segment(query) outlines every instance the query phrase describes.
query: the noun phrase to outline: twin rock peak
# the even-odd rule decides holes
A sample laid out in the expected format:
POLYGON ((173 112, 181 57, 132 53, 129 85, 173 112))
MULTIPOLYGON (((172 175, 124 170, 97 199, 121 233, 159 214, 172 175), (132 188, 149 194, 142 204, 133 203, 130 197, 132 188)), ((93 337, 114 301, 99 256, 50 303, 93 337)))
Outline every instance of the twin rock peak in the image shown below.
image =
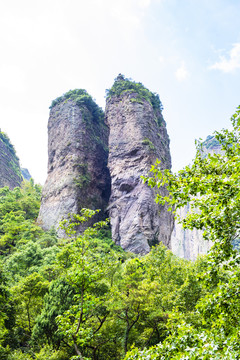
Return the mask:
POLYGON ((104 113, 85 90, 73 90, 54 100, 50 108, 50 115, 48 125, 48 176, 44 186, 40 211, 38 220, 45 231, 55 226, 60 236, 64 236, 58 226, 60 221, 70 213, 79 213, 82 208, 101 209, 94 221, 110 217, 113 241, 125 250, 140 254, 145 254, 149 252, 151 247, 161 242, 169 248, 172 248, 171 237, 173 229, 173 217, 164 205, 160 207, 155 202, 155 191, 142 182, 141 175, 146 175, 158 157, 161 162, 162 168, 171 168, 171 159, 169 145, 169 139, 161 110, 162 106, 158 96, 147 89, 141 84, 132 81, 119 74, 112 87, 107 92, 106 108, 104 113))

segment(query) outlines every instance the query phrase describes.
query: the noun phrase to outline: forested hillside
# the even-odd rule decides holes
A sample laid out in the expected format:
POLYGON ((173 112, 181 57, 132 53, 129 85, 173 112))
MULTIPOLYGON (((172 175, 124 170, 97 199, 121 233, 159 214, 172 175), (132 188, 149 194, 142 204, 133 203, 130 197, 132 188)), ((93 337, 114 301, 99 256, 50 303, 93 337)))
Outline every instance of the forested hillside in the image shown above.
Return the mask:
POLYGON ((239 320, 240 310, 239 291, 240 285, 239 254, 232 246, 232 241, 239 237, 240 199, 239 195, 240 151, 239 141, 240 107, 232 118, 233 130, 220 132, 216 136, 223 147, 224 153, 202 158, 200 148, 192 165, 174 175, 169 170, 161 171, 158 164, 152 167, 152 176, 144 179, 152 187, 168 186, 169 197, 157 197, 157 203, 167 203, 176 210, 188 201, 199 210, 190 214, 183 222, 185 227, 203 229, 205 238, 215 242, 210 254, 193 262, 178 258, 162 245, 153 248, 149 254, 140 256, 125 252, 111 241, 108 221, 99 222, 80 235, 76 231, 77 227, 94 215, 94 211, 85 209, 78 215, 71 215, 60 224, 66 235, 59 240, 54 230, 44 232, 36 223, 40 204, 41 190, 32 180, 11 191, 6 187, 0 189, 0 253, 1 257, 0 272, 0 360, 62 360, 159 359, 239 359, 240 347, 240 333, 239 320))
POLYGON ((189 317, 194 304, 201 295, 201 287, 196 281, 196 276, 205 262, 200 261, 194 264, 177 258, 162 246, 156 248, 147 256, 139 258, 130 253, 126 253, 111 242, 108 223, 102 222, 86 230, 82 236, 75 236, 74 227, 78 223, 93 215, 93 211, 86 210, 79 216, 75 215, 73 226, 68 220, 62 224, 67 234, 65 239, 58 240, 53 231, 43 232, 35 223, 40 203, 40 188, 31 181, 11 191, 7 188, 2 188, 0 194, 1 230, 1 317, 1 359, 69 359, 78 354, 78 359, 122 359, 133 344, 141 347, 154 345, 166 337, 168 316, 177 305, 189 317))

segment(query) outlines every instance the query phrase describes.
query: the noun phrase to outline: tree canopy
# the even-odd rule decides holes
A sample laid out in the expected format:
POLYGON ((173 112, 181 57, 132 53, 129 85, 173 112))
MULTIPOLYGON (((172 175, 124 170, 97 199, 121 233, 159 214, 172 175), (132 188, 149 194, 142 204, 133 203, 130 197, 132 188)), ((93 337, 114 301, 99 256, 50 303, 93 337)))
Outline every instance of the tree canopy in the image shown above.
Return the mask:
POLYGON ((158 163, 151 168, 152 176, 143 178, 150 186, 159 188, 163 186, 167 188, 169 194, 164 197, 157 195, 156 201, 161 204, 168 203, 172 212, 190 202, 191 210, 182 222, 184 228, 204 230, 204 238, 210 240, 214 243, 212 248, 207 257, 203 270, 199 275, 198 280, 206 294, 196 302, 193 310, 194 320, 190 321, 179 308, 172 312, 167 323, 168 335, 165 340, 154 347, 140 351, 136 349, 127 355, 125 359, 238 359, 240 351, 239 339, 240 331, 239 317, 240 313, 239 288, 240 284, 240 272, 239 268, 240 260, 239 254, 232 246, 233 241, 239 237, 240 219, 240 122, 240 106, 231 119, 233 129, 214 133, 216 138, 222 146, 223 154, 217 154, 202 156, 201 144, 198 144, 197 153, 192 165, 186 167, 174 175, 168 170, 161 171, 158 163))
POLYGON ((193 262, 178 258, 161 244, 152 248, 149 254, 140 256, 125 252, 111 241, 110 230, 107 222, 99 222, 79 235, 75 229, 95 213, 91 210, 83 208, 80 214, 71 214, 62 223, 66 236, 60 240, 53 229, 45 233, 36 223, 42 189, 31 181, 11 191, 6 187, 0 190, 0 360, 113 360, 188 360, 228 360, 239 359, 240 349, 240 303, 239 299, 240 279, 240 254, 232 245, 239 239, 240 163, 239 137, 240 133, 240 106, 232 118, 232 130, 224 130, 214 135, 224 149, 222 154, 202 156, 201 144, 197 144, 197 154, 192 164, 175 174, 167 170, 162 171, 158 162, 151 168, 151 175, 143 179, 152 187, 166 187, 169 193, 164 197, 157 195, 156 201, 160 204, 167 202, 172 212, 190 202, 191 211, 182 222, 184 227, 202 229, 205 237, 214 243, 210 253, 193 262))

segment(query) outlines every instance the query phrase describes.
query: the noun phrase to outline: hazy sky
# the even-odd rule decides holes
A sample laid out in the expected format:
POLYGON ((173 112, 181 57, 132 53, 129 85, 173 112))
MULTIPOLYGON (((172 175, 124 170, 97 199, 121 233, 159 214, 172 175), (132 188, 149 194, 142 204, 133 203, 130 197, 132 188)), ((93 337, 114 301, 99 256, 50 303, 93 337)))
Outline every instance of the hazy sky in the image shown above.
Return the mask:
POLYGON ((20 0, 0 0, 0 100, 0 129, 7 133, 15 147, 22 166, 28 168, 36 182, 44 183, 47 172, 47 125, 51 101, 71 89, 84 88, 95 98, 98 104, 104 108, 105 104, 105 89, 110 87, 119 72, 136 81, 140 81, 150 90, 158 93, 164 107, 163 112, 171 142, 173 170, 177 170, 191 162, 195 152, 194 139, 205 138, 215 130, 230 126, 229 118, 240 103, 240 0, 20 0))

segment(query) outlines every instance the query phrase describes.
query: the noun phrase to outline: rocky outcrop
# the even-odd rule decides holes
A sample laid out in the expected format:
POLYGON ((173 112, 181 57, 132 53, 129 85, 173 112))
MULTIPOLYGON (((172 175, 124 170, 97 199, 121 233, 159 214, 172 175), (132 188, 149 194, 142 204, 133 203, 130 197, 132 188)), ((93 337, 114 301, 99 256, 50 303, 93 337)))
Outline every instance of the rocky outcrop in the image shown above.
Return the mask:
MULTIPOLYGON (((171 237, 171 249, 174 254, 182 258, 190 260, 195 260, 199 255, 203 255, 207 253, 210 249, 212 245, 212 242, 203 239, 202 231, 195 229, 193 230, 183 229, 181 224, 175 219, 174 228, 171 237)), ((190 210, 189 204, 177 211, 177 215, 182 219, 184 219, 190 210)))
MULTIPOLYGON (((175 220, 174 227, 171 237, 171 244, 172 252, 177 256, 191 260, 195 260, 198 255, 203 255, 207 253, 210 249, 212 245, 212 242, 203 239, 202 231, 196 229, 192 230, 183 230, 182 226, 178 220, 175 220)), ((206 140, 202 144, 202 155, 206 156, 209 154, 223 154, 223 151, 217 139, 213 136, 208 136, 206 140)), ((178 215, 181 220, 185 218, 187 214, 190 210, 189 204, 178 210, 176 215, 178 215)))
MULTIPOLYGON (((161 110, 161 104, 158 95, 152 93, 141 84, 128 80, 119 74, 112 88, 108 91, 105 118, 105 124, 103 113, 88 94, 83 90, 70 91, 52 103, 48 127, 48 148, 49 156, 47 180, 44 186, 40 211, 38 221, 46 231, 54 226, 57 230, 60 221, 70 213, 79 213, 82 207, 102 210, 100 217, 92 221, 107 217, 103 210, 108 210, 111 224, 113 241, 127 251, 142 254, 148 253, 151 247, 161 242, 173 251, 178 256, 193 260, 200 254, 205 254, 212 245, 204 240, 200 231, 183 230, 181 225, 177 221, 173 222, 173 216, 167 210, 166 206, 160 206, 155 203, 156 191, 143 183, 141 176, 148 174, 152 164, 159 158, 162 169, 171 167, 171 162, 168 137, 165 123, 161 110)), ((208 137, 203 144, 203 154, 221 152, 219 145, 214 137, 208 137)), ((180 218, 184 218, 189 210, 189 205, 179 211, 180 218)), ((58 229, 58 235, 63 236, 62 232, 58 229)), ((164 196, 166 190, 160 190, 164 196)))
POLYGON ((21 168, 21 172, 23 179, 24 179, 28 181, 32 178, 31 174, 30 174, 28 169, 26 168, 21 168))
POLYGON ((8 137, 6 134, 0 131, 0 187, 8 186, 11 189, 21 185, 22 179, 19 162, 19 160, 16 154, 15 150, 8 137))
POLYGON ((202 144, 202 150, 203 156, 207 156, 209 154, 213 155, 214 154, 219 154, 223 155, 224 151, 223 151, 221 146, 218 140, 213 136, 209 135, 206 139, 202 144))
MULTIPOLYGON (((41 205, 38 221, 46 231, 54 226, 57 230, 60 221, 70 213, 79 213, 80 208, 101 209, 102 213, 98 219, 106 216, 103 212, 107 205, 110 192, 110 182, 109 173, 107 167, 107 146, 108 130, 104 122, 104 118, 102 110, 97 106, 85 90, 75 90, 69 92, 57 99, 52 103, 48 125, 48 175, 43 190, 41 205)), ((57 234, 63 235, 60 229, 57 234)))
POLYGON ((170 236, 172 228, 172 217, 165 207, 160 207, 155 202, 155 191, 144 184, 140 177, 147 174, 152 164, 158 159, 162 161, 162 168, 171 168, 171 161, 169 147, 169 139, 167 134, 166 125, 160 109, 161 104, 158 96, 145 89, 142 84, 132 82, 119 75, 113 86, 108 92, 105 117, 110 130, 109 139, 109 157, 108 164, 111 176, 111 196, 108 209, 111 223, 113 241, 124 249, 135 253, 144 254, 150 251, 151 246, 161 242, 170 248, 170 236))

